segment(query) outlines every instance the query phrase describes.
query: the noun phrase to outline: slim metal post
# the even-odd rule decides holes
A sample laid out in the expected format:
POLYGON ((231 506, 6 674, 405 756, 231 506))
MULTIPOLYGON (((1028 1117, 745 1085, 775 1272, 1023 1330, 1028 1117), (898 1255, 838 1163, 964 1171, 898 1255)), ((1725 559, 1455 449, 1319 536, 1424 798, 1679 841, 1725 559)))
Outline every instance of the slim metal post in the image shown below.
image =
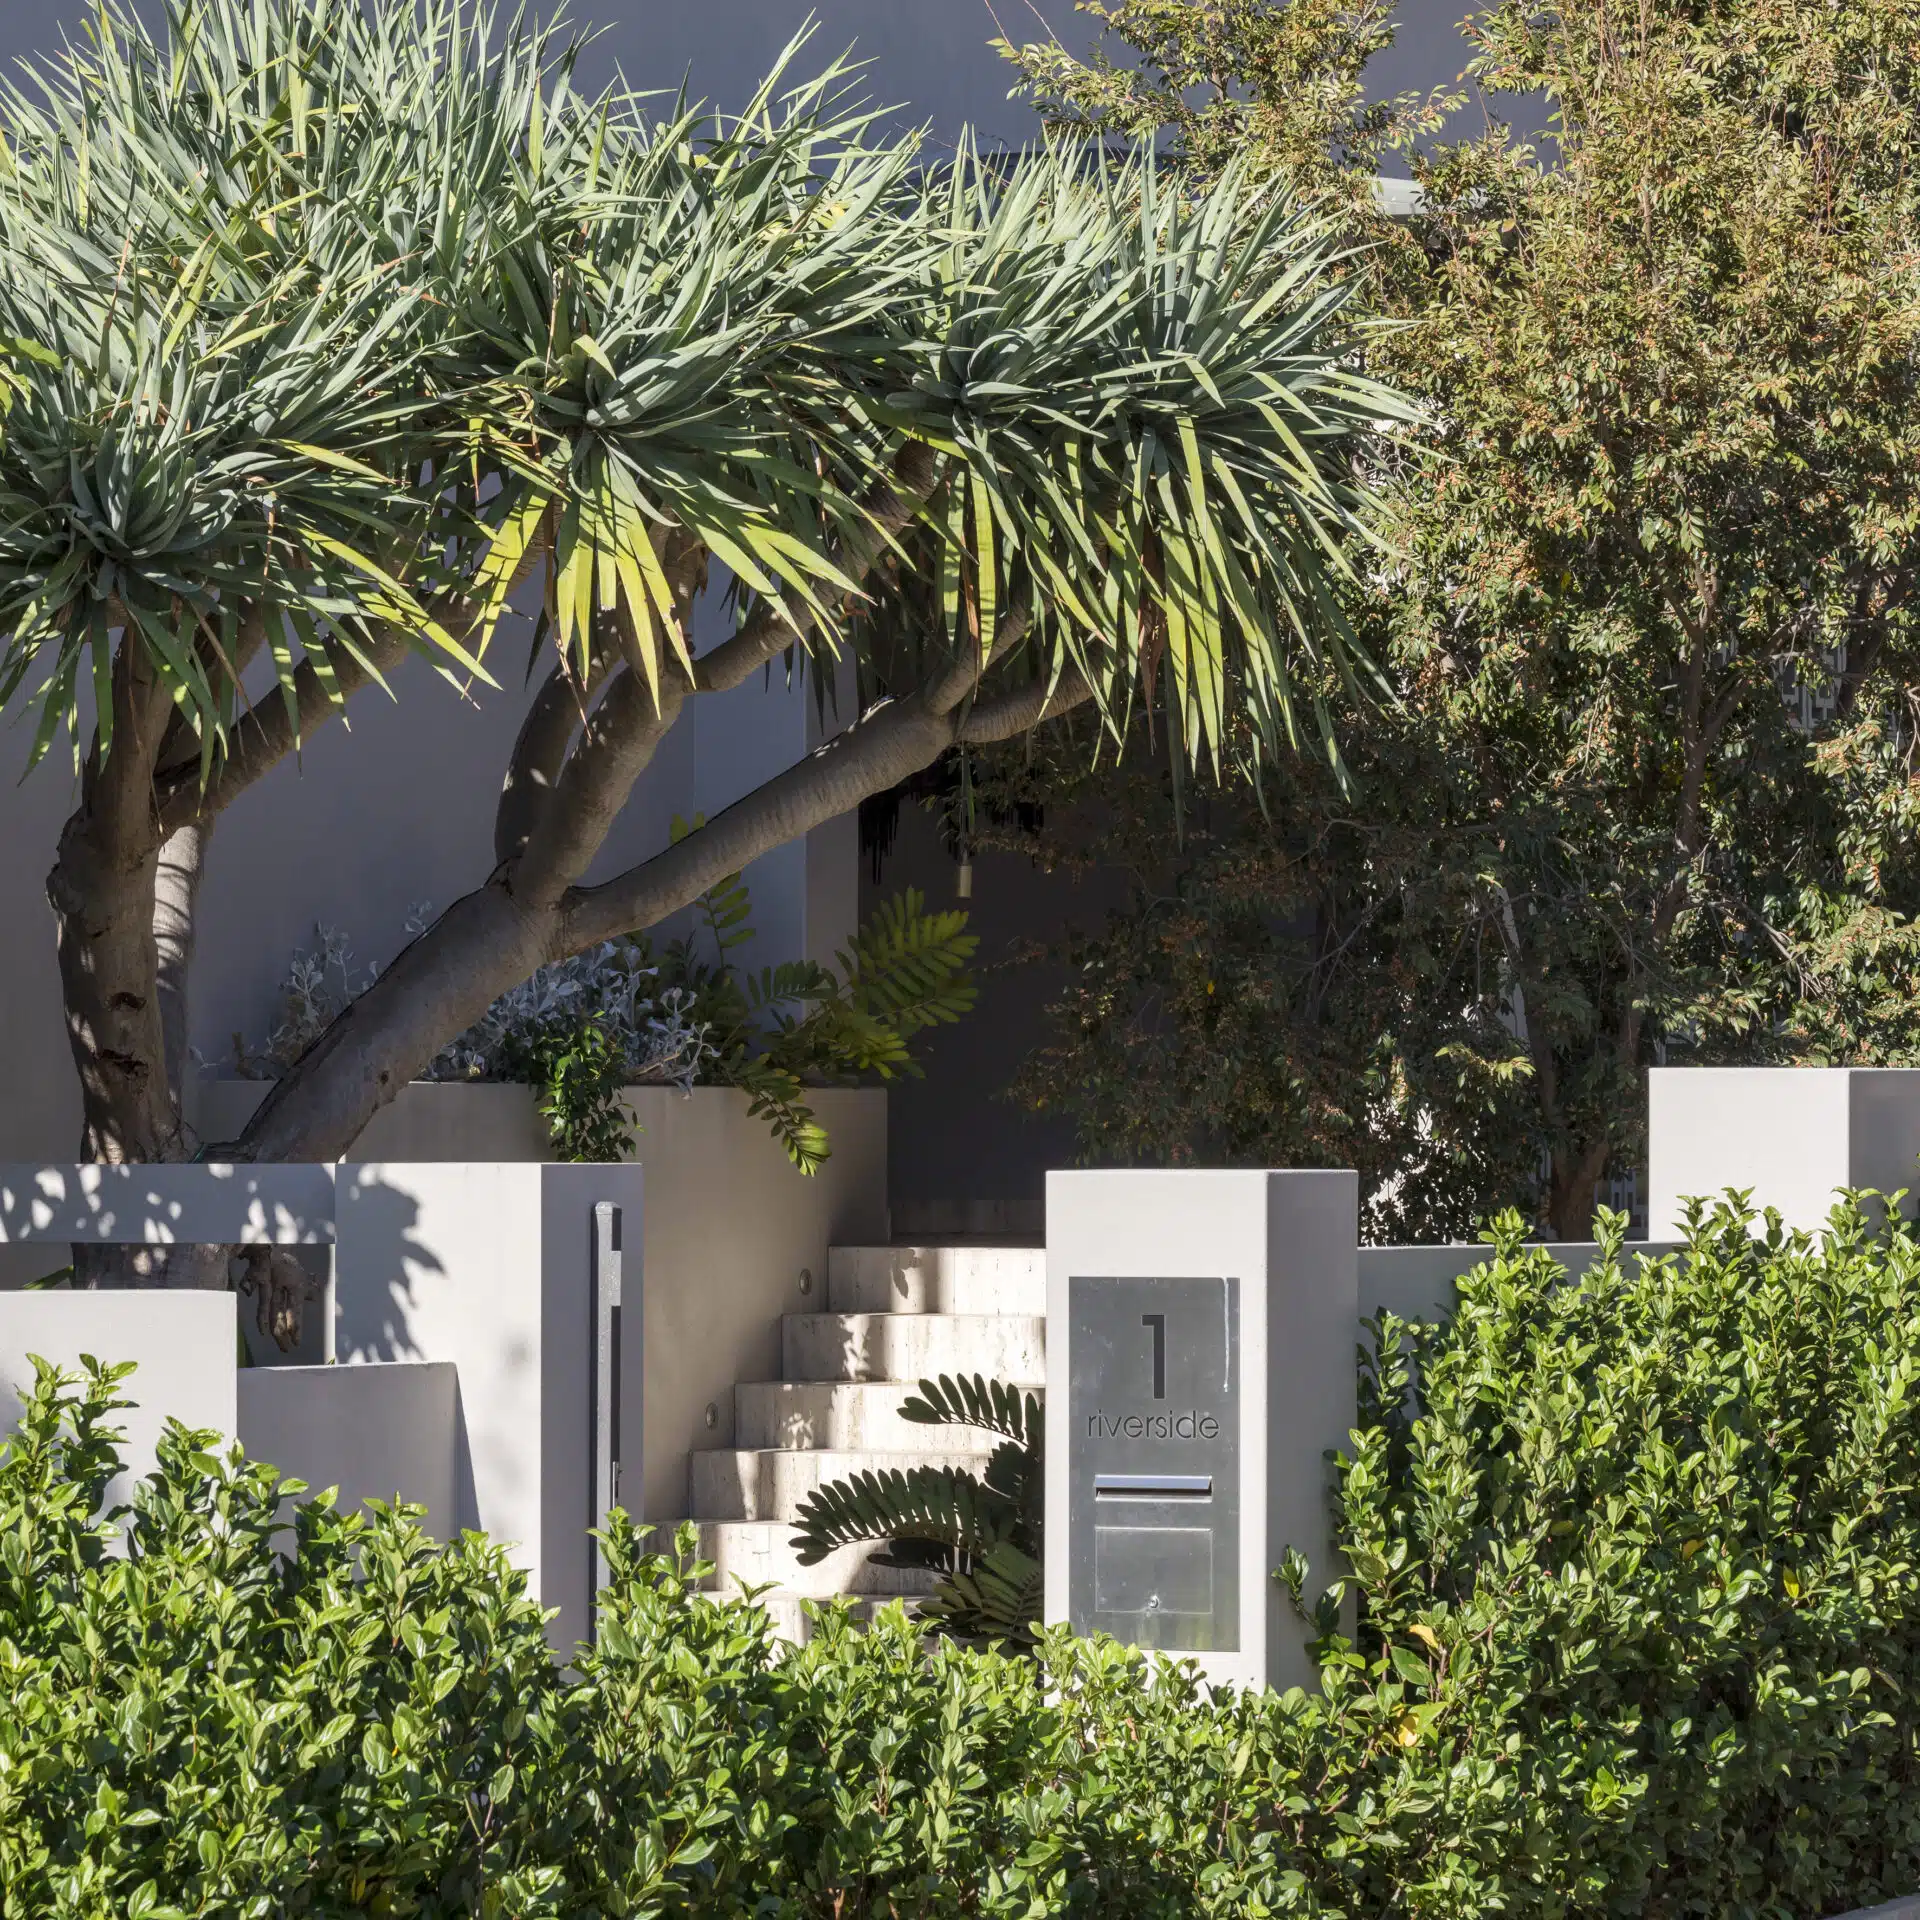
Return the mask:
MULTIPOLYGON (((594 1205, 592 1251, 594 1371, 595 1389, 590 1413, 592 1470, 590 1528, 602 1531, 620 1498, 621 1430, 622 1208, 605 1200, 594 1205)), ((590 1585, 593 1613, 597 1616, 597 1598, 608 1582, 608 1567, 601 1541, 593 1539, 590 1585)))

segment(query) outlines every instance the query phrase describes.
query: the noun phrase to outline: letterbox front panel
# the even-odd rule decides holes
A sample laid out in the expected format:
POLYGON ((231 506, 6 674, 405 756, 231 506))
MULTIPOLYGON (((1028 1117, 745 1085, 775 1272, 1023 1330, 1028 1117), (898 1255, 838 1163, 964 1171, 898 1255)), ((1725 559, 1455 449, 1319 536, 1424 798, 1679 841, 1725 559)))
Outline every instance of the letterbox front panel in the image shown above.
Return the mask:
POLYGON ((1105 1631, 1130 1644, 1172 1651, 1235 1651, 1239 1645, 1239 1422, 1238 1283, 1233 1279, 1070 1277, 1069 1282, 1069 1619, 1077 1632, 1105 1631))

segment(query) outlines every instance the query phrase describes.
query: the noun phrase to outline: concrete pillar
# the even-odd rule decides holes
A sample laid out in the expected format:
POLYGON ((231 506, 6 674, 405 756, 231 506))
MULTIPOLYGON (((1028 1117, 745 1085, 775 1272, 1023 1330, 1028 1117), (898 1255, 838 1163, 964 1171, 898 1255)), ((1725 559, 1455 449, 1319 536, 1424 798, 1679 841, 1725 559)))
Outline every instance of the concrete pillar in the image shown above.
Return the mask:
POLYGON ((1048 1322, 1046 1615, 1195 1660, 1209 1680, 1281 1688, 1315 1683, 1304 1627, 1274 1575, 1291 1547, 1310 1561, 1309 1598, 1337 1576, 1329 1519, 1327 1450, 1347 1448, 1356 1417, 1358 1176, 1349 1171, 1052 1172, 1047 1191, 1048 1322))
POLYGON ((1715 1198, 1729 1189, 1750 1190, 1755 1206, 1776 1208, 1792 1227, 1813 1229, 1825 1222, 1840 1188, 1863 1187, 1890 1192, 1920 1185, 1920 1069, 1676 1068, 1651 1070, 1649 1078, 1648 1238, 1655 1241, 1680 1237, 1682 1205, 1688 1198, 1715 1198))
POLYGON ((461 1524, 482 1529, 508 1548, 543 1605, 560 1609, 549 1636, 563 1653, 587 1636, 592 1579, 593 1441, 596 1420, 593 1207, 604 1200, 621 1208, 625 1308, 619 1389, 628 1480, 639 1480, 644 1376, 641 1297, 642 1169, 638 1166, 462 1162, 345 1164, 339 1169, 335 1343, 340 1361, 451 1361, 458 1369, 457 1505, 461 1524))

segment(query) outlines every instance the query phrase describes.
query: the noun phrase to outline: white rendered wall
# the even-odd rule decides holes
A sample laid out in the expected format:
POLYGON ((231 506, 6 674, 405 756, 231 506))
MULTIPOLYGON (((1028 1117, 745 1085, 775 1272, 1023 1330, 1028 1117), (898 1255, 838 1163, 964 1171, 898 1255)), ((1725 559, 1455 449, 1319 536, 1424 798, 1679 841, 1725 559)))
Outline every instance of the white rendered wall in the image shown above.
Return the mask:
POLYGON ((249 1368, 236 1373, 238 1434, 250 1460, 272 1463, 286 1477, 306 1481, 310 1497, 334 1487, 341 1512, 353 1512, 369 1500, 402 1501, 427 1508, 424 1527, 436 1540, 452 1541, 460 1527, 457 1469, 458 1371, 449 1363, 398 1363, 386 1365, 249 1368))
POLYGON ((1889 1192, 1920 1186, 1920 1070, 1672 1068, 1649 1073, 1648 1233, 1654 1239, 1679 1237, 1687 1198, 1714 1199, 1728 1189, 1750 1191, 1755 1207, 1775 1208, 1792 1227, 1815 1229, 1825 1222, 1840 1188, 1867 1187, 1889 1192))
POLYGON ((41 1244, 56 1248, 62 1261, 72 1243, 159 1245, 224 1244, 323 1245, 333 1238, 334 1174, 331 1165, 262 1164, 125 1165, 18 1163, 0 1166, 0 1245, 41 1244))
POLYGON ((544 1337, 540 1167, 474 1163, 438 1166, 375 1163, 347 1165, 340 1180, 335 1319, 335 1350, 340 1363, 451 1362, 458 1370, 463 1441, 457 1495, 460 1522, 484 1529, 509 1550, 541 1592, 543 1412, 544 1337))
MULTIPOLYGON (((636 1162, 646 1170, 644 1334, 654 1360, 646 1386, 643 1478, 623 1490, 628 1508, 655 1519, 686 1512, 690 1451, 732 1444, 736 1382, 780 1378, 779 1316, 823 1308, 827 1248, 833 1244, 875 1244, 887 1241, 887 1092, 879 1089, 821 1089, 809 1096, 831 1139, 831 1157, 811 1179, 795 1171, 740 1092, 698 1088, 689 1098, 667 1088, 636 1088, 624 1096, 637 1130, 636 1162)), ((530 1090, 506 1085, 421 1083, 410 1086, 368 1126, 353 1151, 368 1161, 534 1161, 551 1150, 530 1090)), ((196 1092, 202 1125, 236 1132, 265 1090, 259 1083, 213 1082, 196 1092)))
POLYGON ((10 1434, 34 1383, 33 1355, 78 1375, 85 1353, 107 1364, 136 1361, 139 1370, 119 1388, 119 1396, 134 1403, 111 1418, 126 1436, 120 1451, 126 1470, 110 1484, 108 1507, 130 1500, 133 1480, 154 1470, 159 1438, 169 1417, 195 1429, 212 1429, 229 1439, 237 1432, 235 1361, 237 1336, 234 1295, 209 1292, 79 1292, 51 1290, 0 1294, 0 1441, 10 1434))

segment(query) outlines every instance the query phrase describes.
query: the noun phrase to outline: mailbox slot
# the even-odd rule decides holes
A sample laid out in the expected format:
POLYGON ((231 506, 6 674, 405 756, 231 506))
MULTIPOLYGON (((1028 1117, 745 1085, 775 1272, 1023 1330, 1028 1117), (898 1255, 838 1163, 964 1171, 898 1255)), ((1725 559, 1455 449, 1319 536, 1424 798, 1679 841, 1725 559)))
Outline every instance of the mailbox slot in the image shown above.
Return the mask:
POLYGON ((1212 1476, 1160 1476, 1140 1474, 1098 1473, 1094 1479, 1095 1499, 1157 1499, 1210 1500, 1213 1492, 1212 1476))

